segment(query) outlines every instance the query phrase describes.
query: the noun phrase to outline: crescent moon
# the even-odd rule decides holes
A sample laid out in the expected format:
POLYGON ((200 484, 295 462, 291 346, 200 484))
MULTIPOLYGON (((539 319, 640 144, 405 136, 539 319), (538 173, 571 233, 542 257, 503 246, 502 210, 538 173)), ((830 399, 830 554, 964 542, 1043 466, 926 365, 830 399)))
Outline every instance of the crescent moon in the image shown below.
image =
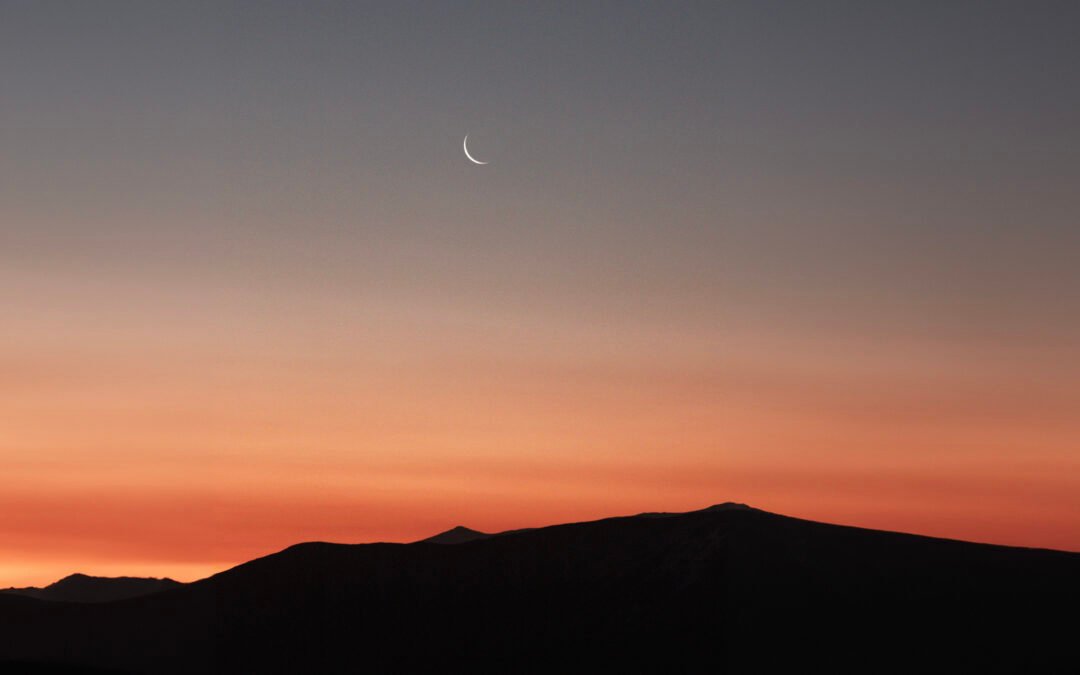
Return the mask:
POLYGON ((469 152, 467 147, 467 143, 468 135, 466 135, 464 140, 463 145, 464 152, 468 159, 474 163, 480 165, 485 165, 489 162, 480 161, 474 158, 469 152))

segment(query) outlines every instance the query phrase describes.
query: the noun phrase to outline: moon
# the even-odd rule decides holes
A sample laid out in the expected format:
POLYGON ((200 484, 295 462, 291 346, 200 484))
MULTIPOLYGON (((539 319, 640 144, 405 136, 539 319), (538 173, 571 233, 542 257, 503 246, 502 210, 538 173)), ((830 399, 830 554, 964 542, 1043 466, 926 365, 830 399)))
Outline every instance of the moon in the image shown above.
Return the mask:
POLYGON ((464 140, 463 145, 464 152, 467 158, 474 163, 480 165, 484 165, 488 164, 488 162, 476 160, 469 152, 467 145, 468 135, 466 135, 464 140))

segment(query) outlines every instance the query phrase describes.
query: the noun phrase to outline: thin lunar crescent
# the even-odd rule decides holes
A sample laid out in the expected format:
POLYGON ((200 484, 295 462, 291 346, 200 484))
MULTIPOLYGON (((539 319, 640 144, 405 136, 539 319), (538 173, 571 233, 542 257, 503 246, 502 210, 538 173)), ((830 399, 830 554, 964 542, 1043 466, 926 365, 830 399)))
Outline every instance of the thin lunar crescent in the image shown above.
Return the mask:
POLYGON ((468 135, 466 135, 463 144, 463 148, 466 155, 468 159, 476 164, 481 165, 485 165, 489 162, 480 161, 474 158, 469 152, 467 147, 467 143, 468 135))

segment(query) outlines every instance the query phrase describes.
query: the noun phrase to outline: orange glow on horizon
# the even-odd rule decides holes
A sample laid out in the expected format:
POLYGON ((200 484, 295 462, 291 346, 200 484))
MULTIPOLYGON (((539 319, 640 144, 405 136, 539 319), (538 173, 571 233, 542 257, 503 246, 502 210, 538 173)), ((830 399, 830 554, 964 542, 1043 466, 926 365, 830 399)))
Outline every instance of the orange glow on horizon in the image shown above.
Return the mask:
POLYGON ((189 304, 205 290, 165 284, 156 296, 99 281, 99 286, 29 284, 22 275, 22 295, 8 297, 19 330, 0 335, 0 429, 4 470, 0 478, 0 586, 46 584, 70 572, 170 576, 187 581, 302 541, 411 541, 459 524, 493 531, 657 510, 682 511, 730 500, 797 517, 988 542, 1080 550, 1080 476, 1075 365, 1053 350, 1010 345, 1004 359, 994 345, 954 347, 851 333, 788 329, 783 323, 747 319, 718 327, 670 326, 650 320, 589 321, 540 311, 498 315, 465 303, 450 311, 421 303, 309 302, 305 296, 263 315, 222 291, 210 307, 189 304), (78 340, 63 332, 67 310, 79 321, 78 340), (164 298, 180 307, 171 319, 164 298))

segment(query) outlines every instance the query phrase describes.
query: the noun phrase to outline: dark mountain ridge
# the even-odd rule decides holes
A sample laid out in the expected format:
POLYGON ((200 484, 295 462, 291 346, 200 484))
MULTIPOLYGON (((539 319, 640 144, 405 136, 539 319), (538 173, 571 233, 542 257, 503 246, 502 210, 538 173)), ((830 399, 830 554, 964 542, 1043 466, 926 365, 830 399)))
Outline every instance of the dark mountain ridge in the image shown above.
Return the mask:
POLYGON ((41 600, 69 602, 108 602, 150 594, 182 586, 180 582, 167 578, 111 577, 98 577, 77 573, 68 576, 43 588, 33 587, 0 589, 0 593, 25 596, 41 600))
POLYGON ((737 504, 682 514, 648 514, 505 533, 448 546, 433 543, 348 545, 321 543, 300 544, 172 591, 100 605, 32 602, 0 603, 0 659, 69 663, 147 673, 564 672, 770 672, 826 669, 832 672, 1062 672, 1076 669, 1075 635, 1080 634, 1080 554, 979 544, 826 524, 780 516, 737 504))

